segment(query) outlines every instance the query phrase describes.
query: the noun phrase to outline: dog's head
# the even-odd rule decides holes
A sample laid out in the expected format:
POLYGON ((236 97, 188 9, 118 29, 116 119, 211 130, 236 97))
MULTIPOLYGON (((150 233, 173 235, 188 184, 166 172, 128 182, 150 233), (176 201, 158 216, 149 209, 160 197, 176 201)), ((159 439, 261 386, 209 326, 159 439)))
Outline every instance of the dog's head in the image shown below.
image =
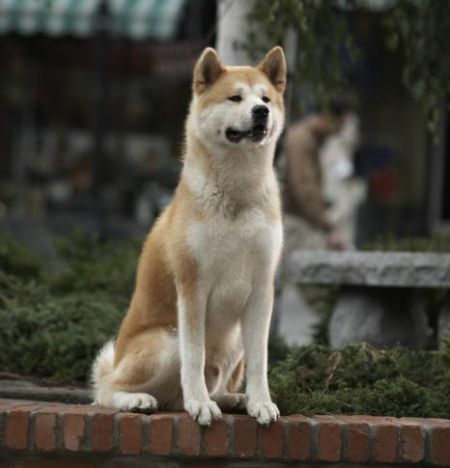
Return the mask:
POLYGON ((190 116, 194 131, 201 140, 209 145, 232 146, 265 145, 276 140, 280 135, 284 121, 283 93, 286 85, 286 63, 282 47, 273 47, 257 67, 224 67, 214 49, 210 48, 205 49, 195 65, 193 79, 193 97, 190 116))

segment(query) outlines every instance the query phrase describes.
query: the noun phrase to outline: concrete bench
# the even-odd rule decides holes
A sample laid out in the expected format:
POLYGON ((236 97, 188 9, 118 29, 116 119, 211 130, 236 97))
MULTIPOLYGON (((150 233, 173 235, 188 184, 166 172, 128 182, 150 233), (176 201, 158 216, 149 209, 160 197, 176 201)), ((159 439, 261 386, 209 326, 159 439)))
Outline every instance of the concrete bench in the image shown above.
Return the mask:
MULTIPOLYGON (((381 347, 399 344, 419 349, 424 347, 430 332, 424 302, 418 291, 424 288, 441 288, 450 289, 450 254, 430 253, 384 252, 364 252, 360 251, 344 252, 312 251, 300 251, 292 253, 289 263, 289 272, 294 281, 301 284, 341 285, 339 296, 332 313, 329 328, 330 345, 334 347, 339 347, 349 343, 365 341, 381 347)), ((448 299, 440 312, 438 334, 439 339, 449 336, 448 327, 450 323, 450 300, 448 299)))

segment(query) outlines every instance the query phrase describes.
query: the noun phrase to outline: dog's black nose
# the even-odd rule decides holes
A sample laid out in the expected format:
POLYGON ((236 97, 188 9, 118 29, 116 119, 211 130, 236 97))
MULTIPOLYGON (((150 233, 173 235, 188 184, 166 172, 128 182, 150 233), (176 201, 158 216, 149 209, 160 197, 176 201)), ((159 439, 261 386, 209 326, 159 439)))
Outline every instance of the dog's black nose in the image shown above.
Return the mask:
POLYGON ((257 105, 252 108, 252 115, 255 120, 263 120, 267 119, 269 113, 269 109, 267 106, 263 105, 257 105))

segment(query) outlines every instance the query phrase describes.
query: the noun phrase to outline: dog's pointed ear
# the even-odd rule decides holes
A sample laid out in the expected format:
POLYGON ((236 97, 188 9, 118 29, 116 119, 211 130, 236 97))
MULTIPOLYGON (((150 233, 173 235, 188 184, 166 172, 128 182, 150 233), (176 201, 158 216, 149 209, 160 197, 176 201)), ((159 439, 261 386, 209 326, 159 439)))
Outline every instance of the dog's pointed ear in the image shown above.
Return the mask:
POLYGON ((193 81, 193 89, 195 93, 200 94, 209 86, 213 84, 225 70, 224 66, 221 62, 216 52, 213 48, 208 47, 204 49, 194 68, 193 81))
POLYGON ((260 63, 257 68, 265 74, 273 85, 280 93, 284 92, 286 85, 286 81, 287 67, 285 58, 283 50, 280 46, 276 46, 269 51, 265 57, 260 63))

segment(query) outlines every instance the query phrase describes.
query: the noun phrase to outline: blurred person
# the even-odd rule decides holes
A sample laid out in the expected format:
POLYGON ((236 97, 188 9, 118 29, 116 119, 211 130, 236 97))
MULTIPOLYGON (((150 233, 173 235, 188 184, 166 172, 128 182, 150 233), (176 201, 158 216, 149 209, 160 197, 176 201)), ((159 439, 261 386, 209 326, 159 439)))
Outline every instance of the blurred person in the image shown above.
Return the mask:
POLYGON ((346 110, 344 106, 335 102, 330 108, 313 114, 295 123, 288 129, 284 144, 286 181, 284 192, 284 200, 285 256, 294 249, 344 249, 346 245, 343 238, 327 212, 327 204, 324 197, 323 174, 320 157, 320 152, 327 137, 340 129, 346 110))
POLYGON ((325 215, 339 234, 345 246, 349 248, 355 248, 357 213, 359 207, 366 197, 367 188, 362 178, 355 177, 353 158, 356 149, 359 143, 359 116, 354 112, 348 112, 343 119, 343 123, 338 131, 327 138, 320 151, 320 156, 323 178, 323 194, 327 204, 325 215))
POLYGON ((304 298, 300 290, 289 278, 287 264, 291 253, 296 250, 344 249, 346 246, 339 232, 329 216, 323 192, 323 179, 320 152, 326 138, 340 129, 347 108, 337 102, 328 109, 319 111, 295 123, 288 129, 284 142, 284 157, 280 160, 284 166, 281 170, 285 182, 283 195, 284 207, 283 221, 284 235, 283 255, 276 284, 276 293, 272 327, 272 332, 279 332, 291 344, 306 345, 312 342, 312 329, 317 322, 317 315, 304 298))

